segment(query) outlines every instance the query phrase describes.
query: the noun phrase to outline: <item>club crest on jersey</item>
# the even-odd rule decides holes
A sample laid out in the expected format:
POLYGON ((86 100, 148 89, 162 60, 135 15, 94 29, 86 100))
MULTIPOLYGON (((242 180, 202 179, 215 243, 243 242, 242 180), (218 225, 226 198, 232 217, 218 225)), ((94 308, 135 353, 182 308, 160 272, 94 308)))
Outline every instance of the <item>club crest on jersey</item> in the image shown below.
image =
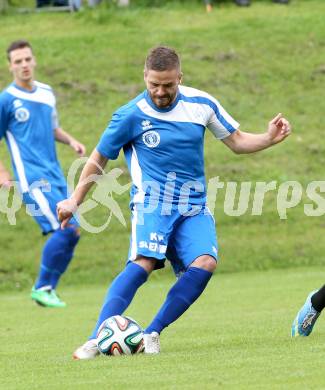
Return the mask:
POLYGON ((29 111, 25 108, 21 107, 22 108, 18 108, 15 112, 15 117, 18 122, 25 122, 29 119, 30 115, 29 111))
POLYGON ((160 136, 158 132, 154 131, 148 131, 142 135, 142 138, 145 145, 150 148, 153 148, 158 146, 160 142, 160 136))

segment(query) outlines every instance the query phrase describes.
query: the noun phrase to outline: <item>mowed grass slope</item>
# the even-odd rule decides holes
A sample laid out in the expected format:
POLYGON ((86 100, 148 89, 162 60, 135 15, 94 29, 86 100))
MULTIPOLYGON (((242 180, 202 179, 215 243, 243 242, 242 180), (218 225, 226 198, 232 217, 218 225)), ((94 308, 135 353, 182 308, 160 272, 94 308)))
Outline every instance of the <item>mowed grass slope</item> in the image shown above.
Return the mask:
MULTIPOLYGON (((252 181, 254 190, 256 181, 276 181, 278 187, 283 181, 296 180, 302 184, 303 198, 300 205, 288 211, 288 220, 280 220, 277 210, 276 190, 266 196, 262 216, 251 216, 252 202, 242 217, 229 217, 224 211, 225 189, 219 191, 215 209, 222 262, 219 272, 324 264, 324 223, 322 217, 305 217, 303 203, 313 203, 306 197, 305 188, 310 181, 324 179, 324 146, 322 141, 324 102, 324 64, 325 26, 323 20, 325 4, 322 0, 294 1, 288 7, 275 5, 271 2, 255 3, 248 9, 236 7, 231 3, 218 7, 208 16, 200 4, 146 9, 117 10, 101 7, 93 11, 87 10, 78 14, 37 14, 1 16, 0 33, 0 52, 4 53, 7 43, 22 36, 33 43, 39 66, 37 78, 53 86, 57 94, 61 125, 86 144, 90 154, 115 109, 142 91, 144 87, 142 76, 144 58, 149 48, 158 44, 173 45, 183 57, 184 85, 190 85, 207 91, 219 99, 224 106, 240 123, 243 130, 262 132, 275 114, 282 111, 292 122, 295 131, 288 141, 273 149, 252 156, 236 156, 207 133, 206 148, 207 179, 219 176, 221 181, 252 181)), ((40 236, 38 228, 22 209, 17 215, 17 226, 10 226, 4 214, 0 213, 1 244, 0 265, 1 288, 21 288, 32 284, 39 261, 39 255, 44 239, 40 236)), ((122 267, 127 255, 129 228, 124 228, 115 219, 107 230, 97 235, 84 232, 70 271, 65 277, 63 283, 101 282, 110 278, 122 267)), ((66 173, 75 157, 69 148, 59 145, 58 149, 63 168, 66 173)), ((106 221, 108 212, 103 206, 89 212, 89 221, 99 226, 106 221)), ((0 69, 0 88, 4 87, 11 81, 4 54, 0 69)), ((124 217, 128 220, 128 194, 116 197, 124 212, 124 217)), ((111 167, 122 167, 125 171, 120 181, 126 184, 129 180, 122 155, 111 167)), ((1 159, 8 155, 2 142, 0 148, 1 159)))
MULTIPOLYGON (((65 287, 62 292, 70 305, 64 310, 49 310, 38 307, 28 300, 25 293, 2 294, 0 303, 1 319, 0 389, 25 390, 42 388, 55 389, 89 389, 94 387, 102 389, 218 389, 324 389, 325 383, 322 367, 324 359, 324 318, 319 318, 311 337, 299 339, 290 339, 291 324, 307 293, 323 282, 325 276, 324 269, 315 267, 310 269, 302 268, 288 272, 282 271, 251 272, 228 275, 224 274, 216 275, 201 298, 174 324, 161 335, 162 352, 159 356, 99 357, 92 361, 73 361, 71 355, 74 349, 87 338, 96 320, 97 312, 105 290, 104 286, 65 287)), ((127 313, 146 326, 157 310, 173 280, 165 278, 159 281, 150 281, 142 288, 127 313)))

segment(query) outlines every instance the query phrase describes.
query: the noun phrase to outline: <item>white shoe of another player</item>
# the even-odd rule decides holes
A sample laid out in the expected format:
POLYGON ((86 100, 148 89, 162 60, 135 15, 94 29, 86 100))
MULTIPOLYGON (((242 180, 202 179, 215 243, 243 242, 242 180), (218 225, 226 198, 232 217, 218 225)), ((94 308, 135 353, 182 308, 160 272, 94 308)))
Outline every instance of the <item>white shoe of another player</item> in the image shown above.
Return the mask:
POLYGON ((73 354, 73 359, 78 360, 92 359, 99 355, 99 352, 96 339, 91 339, 78 348, 76 350, 73 354))
POLYGON ((160 337, 159 333, 155 332, 150 333, 152 334, 144 334, 143 336, 144 340, 144 344, 145 350, 143 351, 147 354, 156 354, 160 353, 160 337))

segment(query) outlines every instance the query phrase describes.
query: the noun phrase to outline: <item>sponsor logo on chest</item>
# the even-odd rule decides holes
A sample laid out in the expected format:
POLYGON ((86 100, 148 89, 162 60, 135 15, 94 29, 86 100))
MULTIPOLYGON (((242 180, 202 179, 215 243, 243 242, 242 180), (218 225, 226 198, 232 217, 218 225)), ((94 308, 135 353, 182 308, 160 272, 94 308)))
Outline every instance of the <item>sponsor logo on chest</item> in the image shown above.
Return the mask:
POLYGON ((141 122, 142 128, 142 130, 147 131, 142 135, 142 139, 145 145, 150 148, 154 148, 158 146, 160 142, 160 135, 157 131, 153 130, 150 130, 154 127, 153 126, 150 121, 151 120, 144 120, 141 122))
POLYGON ((153 126, 152 125, 150 121, 148 120, 144 120, 141 122, 142 128, 144 131, 152 129, 153 126))
POLYGON ((14 107, 14 108, 18 108, 23 106, 23 104, 21 100, 17 99, 15 99, 13 103, 14 107))

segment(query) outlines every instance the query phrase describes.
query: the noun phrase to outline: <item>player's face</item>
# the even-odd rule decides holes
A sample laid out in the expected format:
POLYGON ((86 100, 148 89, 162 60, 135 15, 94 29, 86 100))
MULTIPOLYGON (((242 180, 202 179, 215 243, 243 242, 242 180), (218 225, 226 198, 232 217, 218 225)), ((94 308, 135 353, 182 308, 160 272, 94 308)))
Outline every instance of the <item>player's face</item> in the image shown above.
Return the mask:
POLYGON ((30 48, 26 47, 27 48, 23 48, 14 50, 10 53, 10 57, 9 70, 13 75, 15 82, 19 85, 24 85, 29 82, 33 80, 34 76, 34 69, 36 65, 35 57, 34 57, 32 52, 30 48))
POLYGON ((167 108, 173 103, 176 98, 178 90, 178 87, 181 82, 182 74, 179 69, 174 69, 163 71, 148 70, 146 69, 144 73, 144 78, 148 92, 154 104, 159 108, 167 108))

